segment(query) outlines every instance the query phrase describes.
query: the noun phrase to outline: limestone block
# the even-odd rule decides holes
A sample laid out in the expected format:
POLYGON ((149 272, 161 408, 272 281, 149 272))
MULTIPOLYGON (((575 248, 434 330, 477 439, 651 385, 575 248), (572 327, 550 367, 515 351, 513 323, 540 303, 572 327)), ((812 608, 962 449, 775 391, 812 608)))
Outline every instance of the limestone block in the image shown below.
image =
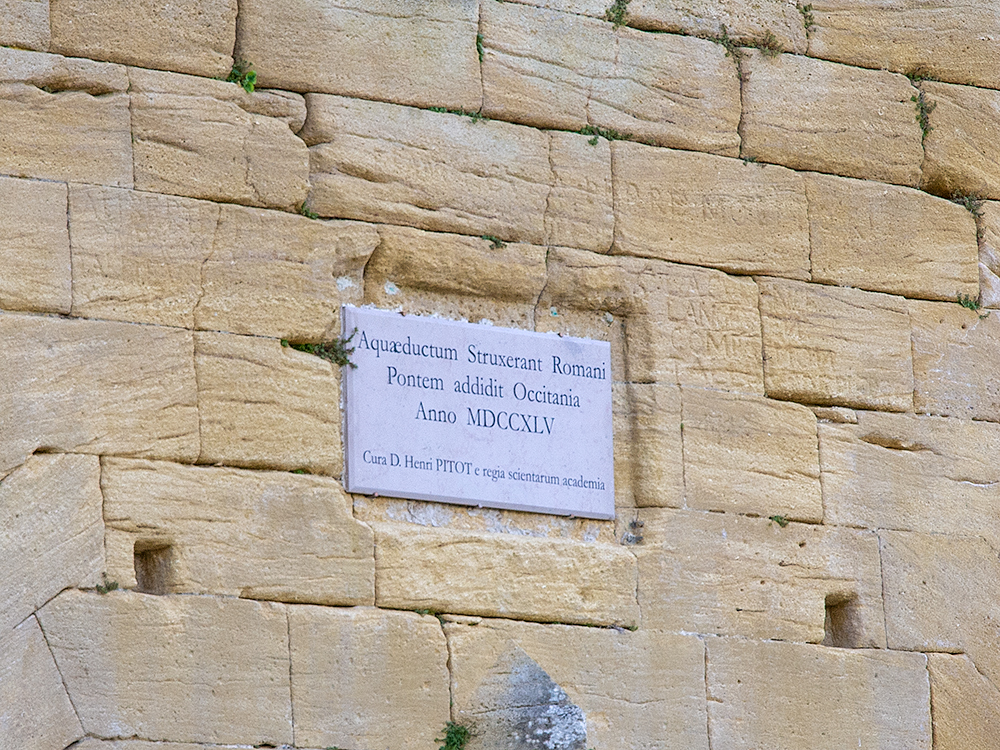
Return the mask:
POLYGON ((818 643, 830 634, 825 632, 827 606, 846 606, 847 630, 837 645, 860 648, 885 646, 878 544, 874 532, 790 522, 785 528, 765 518, 667 509, 640 509, 644 542, 633 548, 639 560, 639 595, 644 627, 687 632, 818 643))
POLYGON ((296 745, 308 747, 349 747, 361 750, 379 750, 390 747, 403 750, 431 748, 449 720, 448 648, 439 623, 433 617, 367 608, 333 609, 310 606, 288 607, 296 745))
POLYGON ((194 326, 194 309, 201 295, 203 266, 211 255, 220 209, 213 203, 122 189, 71 185, 69 206, 73 259, 73 315, 77 316, 189 328, 194 326))
POLYGON ((604 253, 610 249, 613 239, 615 218, 614 213, 610 147, 607 139, 599 138, 596 143, 586 136, 557 132, 550 132, 550 160, 553 176, 553 187, 547 199, 545 218, 546 243, 595 251, 604 253))
POLYGON ((735 39, 751 42, 761 39, 769 30, 785 51, 804 53, 808 45, 802 17, 795 4, 777 0, 762 0, 756 3, 743 0, 631 0, 627 7, 629 26, 706 37, 719 37, 724 30, 735 39))
POLYGON ((637 624, 639 613, 635 600, 635 559, 629 550, 616 545, 590 544, 558 539, 542 539, 501 534, 485 534, 446 529, 415 528, 408 524, 375 523, 376 548, 376 605, 399 609, 428 609, 432 611, 544 621, 631 626, 637 624))
POLYGON ((544 214, 552 180, 548 135, 537 130, 495 121, 476 121, 459 115, 311 93, 307 97, 309 116, 301 135, 310 148, 311 207, 321 215, 412 226, 429 230, 495 236, 506 241, 521 241, 539 244, 545 242, 544 214))
POLYGON ((866 70, 796 55, 782 55, 771 60, 757 51, 748 51, 741 64, 744 71, 742 135, 742 156, 801 170, 810 170, 912 186, 919 185, 924 154, 921 144, 921 130, 915 118, 915 105, 910 99, 916 92, 904 76, 883 71, 866 70))
POLYGON ((341 428, 339 374, 331 363, 314 355, 281 346, 278 340, 204 332, 195 334, 195 366, 197 370, 202 443, 199 463, 218 463, 244 467, 293 470, 302 469, 339 477, 343 464, 340 432, 341 428))
POLYGON ((995 355, 1000 337, 1000 318, 996 314, 971 311, 956 304, 909 301, 910 318, 913 326, 914 409, 918 412, 972 419, 1000 421, 1000 373, 997 369, 995 355))
POLYGON ((966 653, 978 670, 995 685, 1000 679, 1000 656, 996 649, 996 602, 1000 592, 1000 564, 995 550, 985 540, 968 536, 892 531, 880 531, 882 567, 885 584, 885 601, 886 627, 889 649, 955 652, 966 653))
POLYGON ((659 149, 625 142, 612 143, 616 215, 614 253, 651 257, 698 265, 707 265, 738 273, 763 273, 809 280, 809 240, 806 195, 802 176, 779 167, 764 168, 710 155, 659 149))
POLYGON ((980 304, 986 308, 1000 308, 1000 203, 993 201, 983 201, 979 220, 980 230, 979 256, 980 304))
POLYGON ((107 458, 103 460, 104 519, 107 525, 108 576, 128 588, 136 587, 149 593, 206 593, 257 599, 337 605, 373 604, 374 598, 373 532, 351 516, 351 501, 336 480, 277 472, 254 472, 236 469, 191 467, 168 463, 107 458), (162 561, 162 570, 147 569, 162 561))
POLYGON ((186 742, 282 745, 292 743, 288 622, 283 605, 232 599, 194 596, 165 597, 118 591, 103 595, 70 590, 61 594, 39 611, 38 617, 86 734, 108 737, 139 736, 147 739, 186 742))
POLYGON ((227 76, 232 66, 231 52, 235 43, 237 0, 202 0, 174 5, 145 0, 50 0, 51 34, 51 51, 63 54, 218 78, 227 76))
POLYGON ((983 536, 1000 548, 1000 525, 995 510, 1000 504, 1000 470, 995 459, 1000 452, 1000 425, 954 419, 858 411, 856 424, 819 424, 819 436, 826 523, 841 525, 983 536))
POLYGON ((762 515, 780 515, 794 520, 822 522, 823 514, 815 416, 806 407, 751 395, 735 394, 686 387, 681 390, 684 475, 686 508, 762 515))
POLYGON ((933 653, 927 655, 931 694, 931 708, 935 750, 963 750, 967 748, 988 747, 1000 736, 1000 691, 976 669, 975 665, 967 656, 933 653))
POLYGON ((926 98, 935 107, 930 115, 931 130, 925 142, 926 158, 923 169, 923 188, 940 195, 964 194, 993 199, 1000 199, 1000 91, 927 81, 919 84, 926 98))
POLYGON ((251 95, 235 84, 169 73, 129 68, 136 189, 217 201, 294 210, 305 200, 308 189, 308 151, 296 134, 305 113, 302 97, 285 92, 259 91, 251 95))
POLYGON ((604 0, 504 0, 508 2, 514 2, 526 5, 580 15, 603 19, 608 6, 604 0))
POLYGON ((971 213, 955 203, 908 188, 811 173, 805 179, 809 210, 812 281, 930 299, 955 299, 956 295, 976 297, 978 293, 976 222, 971 213))
POLYGON ((260 85, 297 91, 321 92, 428 107, 435 106, 476 111, 482 104, 482 91, 476 45, 478 21, 477 0, 291 0, 276 6, 268 0, 241 0, 236 57, 256 63, 260 85))
POLYGON ((0 734, 3 740, 3 747, 21 750, 45 750, 69 746, 83 736, 83 730, 63 685, 61 678, 38 623, 34 617, 30 617, 14 629, 0 628, 0 734))
POLYGON ((49 0, 0 0, 0 45, 35 50, 48 50, 50 38, 49 19, 49 0))
POLYGON ((836 404, 850 407, 902 411, 911 409, 914 377, 911 367, 910 324, 906 299, 848 288, 831 287, 777 279, 759 279, 764 359, 764 376, 767 395, 775 398, 824 405, 836 404))
POLYGON ((0 265, 4 270, 0 280, 0 307, 9 310, 61 313, 69 313, 71 301, 70 247, 67 226, 67 190, 65 185, 47 182, 20 180, 0 177, 0 265))
POLYGON ((512 327, 531 328, 535 305, 546 279, 546 248, 538 245, 497 243, 461 235, 433 233, 409 228, 386 226, 379 227, 381 242, 365 268, 365 302, 384 308, 396 308, 407 314, 442 315, 474 321, 486 321, 512 327))
POLYGON ((100 574, 104 569, 104 534, 99 459, 93 456, 66 454, 33 455, 20 467, 4 477, 0 485, 0 547, 5 551, 0 563, 0 635, 7 631, 65 588, 95 586, 100 580, 100 574))
POLYGON ((280 212, 222 205, 212 254, 202 269, 202 295, 194 311, 195 327, 206 330, 222 330, 251 335, 262 335, 299 341, 329 340, 340 336, 340 304, 359 304, 363 298, 363 274, 366 263, 380 240, 375 227, 351 222, 313 221, 303 217, 280 212))
POLYGON ((0 48, 0 132, 5 133, 0 145, 0 172, 8 175, 132 187, 133 177, 128 88, 125 69, 120 66, 20 50, 0 48))
POLYGON ((0 339, 6 343, 0 374, 0 473, 19 465, 37 448, 47 452, 69 451, 193 461, 198 457, 199 433, 191 334, 182 330, 116 323, 0 314, 0 339))
MULTIPOLYGON (((586 744, 549 744, 554 747, 632 748, 636 750, 707 750, 703 643, 696 637, 643 629, 635 633, 560 625, 542 625, 504 620, 445 621, 449 645, 452 693, 456 720, 479 729, 504 714, 513 719, 531 718, 551 720, 552 710, 533 717, 530 709, 559 689, 585 718, 586 744)), ((470 750, 486 747, 475 734, 469 744, 470 750)), ((550 742, 559 735, 548 732, 550 742)), ((515 744, 498 744, 494 746, 508 748, 515 744)))
POLYGON ((811 13, 815 24, 809 31, 809 55, 868 68, 891 70, 903 73, 920 70, 936 79, 993 88, 1000 86, 1000 78, 995 63, 1000 51, 1000 17, 995 6, 988 4, 955 5, 948 3, 930 3, 913 0, 887 3, 876 0, 813 0, 811 13))
POLYGON ((615 438, 615 445, 621 452, 615 457, 616 477, 616 492, 620 484, 618 472, 626 473, 625 481, 631 486, 635 506, 682 507, 684 500, 684 469, 683 464, 681 398, 680 391, 676 386, 658 383, 652 384, 629 383, 620 385, 626 399, 622 409, 627 420, 624 439, 615 438))
POLYGON ((751 280, 732 277, 715 270, 633 258, 609 258, 585 252, 552 248, 548 257, 548 280, 539 302, 539 310, 587 310, 624 318, 627 358, 621 370, 612 360, 612 372, 625 372, 624 379, 633 382, 660 382, 711 387, 754 393, 763 393, 759 323, 756 288, 751 280))
POLYGON ((604 21, 512 3, 483 3, 481 23, 483 58, 484 114, 540 127, 578 130, 587 124, 610 128, 659 145, 692 149, 735 156, 739 153, 739 84, 733 64, 725 59, 725 49, 704 40, 615 29, 604 21))
POLYGON ((736 749, 781 748, 788 750, 811 750, 856 747, 865 750, 930 750, 932 743, 929 687, 925 655, 869 650, 858 651, 776 642, 758 642, 725 638, 707 640, 706 674, 708 694, 709 730, 712 746, 736 749))

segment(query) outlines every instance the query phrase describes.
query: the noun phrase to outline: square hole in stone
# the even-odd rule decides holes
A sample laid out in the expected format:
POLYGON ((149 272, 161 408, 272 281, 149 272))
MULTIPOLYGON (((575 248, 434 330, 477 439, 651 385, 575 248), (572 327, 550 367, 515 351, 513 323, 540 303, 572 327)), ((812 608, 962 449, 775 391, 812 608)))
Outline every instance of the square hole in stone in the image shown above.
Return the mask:
POLYGON ((859 609, 857 598, 852 595, 827 595, 825 602, 825 636, 822 642, 823 645, 842 648, 861 648, 862 630, 859 620, 859 609))
POLYGON ((172 557, 172 547, 161 542, 155 543, 143 543, 137 541, 134 546, 134 570, 137 583, 137 590, 144 593, 160 595, 168 593, 170 585, 172 557))

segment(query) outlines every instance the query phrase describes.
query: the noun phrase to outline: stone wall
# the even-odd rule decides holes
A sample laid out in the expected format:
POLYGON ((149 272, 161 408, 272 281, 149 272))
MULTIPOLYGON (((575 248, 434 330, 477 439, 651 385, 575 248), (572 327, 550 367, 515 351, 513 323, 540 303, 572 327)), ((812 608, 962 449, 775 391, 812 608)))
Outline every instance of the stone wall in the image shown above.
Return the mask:
POLYGON ((1000 12, 995 3, 849 0, 631 0, 267 0, 0 0, 0 747, 5 750, 171 750, 256 745, 367 750, 439 748, 448 721, 472 730, 468 750, 792 750, 993 748, 1000 733, 1000 129, 1000 12), (329 362, 281 344, 337 337, 342 302, 609 340, 613 352, 617 520, 604 522, 346 494, 342 485, 340 371, 329 362), (256 72, 256 87, 225 81, 235 65, 256 72))

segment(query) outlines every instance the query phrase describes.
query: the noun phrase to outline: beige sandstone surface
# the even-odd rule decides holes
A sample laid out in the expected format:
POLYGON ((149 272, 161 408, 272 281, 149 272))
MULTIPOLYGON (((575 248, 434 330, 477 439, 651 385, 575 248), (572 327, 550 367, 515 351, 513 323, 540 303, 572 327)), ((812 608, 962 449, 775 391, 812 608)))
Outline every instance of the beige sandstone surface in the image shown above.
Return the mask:
POLYGON ((621 435, 615 434, 616 491, 620 490, 623 484, 630 487, 634 505, 641 507, 651 506, 682 507, 685 493, 685 481, 683 461, 681 395, 680 389, 673 385, 658 383, 628 383, 621 386, 624 403, 620 408, 625 426, 621 435))
POLYGON ((1000 203, 993 201, 984 201, 981 209, 980 226, 981 237, 979 245, 979 259, 980 303, 987 308, 1000 308, 1000 203))
POLYGON ((997 708, 1000 703, 1000 691, 976 669, 975 665, 966 655, 957 655, 932 653, 927 655, 931 694, 931 709, 934 720, 934 750, 962 750, 974 747, 988 747, 1000 733, 1000 718, 997 708))
POLYGON ((606 139, 574 134, 559 132, 550 132, 549 158, 553 181, 551 190, 546 200, 545 227, 547 244, 567 246, 604 253, 609 250, 613 241, 616 218, 613 194, 611 146, 606 139))
POLYGON ((48 50, 50 38, 49 5, 48 0, 0 0, 0 45, 35 50, 48 50))

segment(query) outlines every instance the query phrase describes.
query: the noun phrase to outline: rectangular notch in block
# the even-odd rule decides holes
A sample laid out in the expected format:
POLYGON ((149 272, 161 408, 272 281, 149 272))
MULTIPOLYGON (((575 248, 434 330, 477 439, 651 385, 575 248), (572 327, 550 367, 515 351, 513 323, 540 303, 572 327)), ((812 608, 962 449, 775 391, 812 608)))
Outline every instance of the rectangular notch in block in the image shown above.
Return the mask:
POLYGON ((144 544, 137 541, 134 546, 134 570, 137 583, 137 590, 144 593, 159 595, 167 594, 170 588, 172 553, 172 547, 158 542, 153 546, 148 543, 144 544))

